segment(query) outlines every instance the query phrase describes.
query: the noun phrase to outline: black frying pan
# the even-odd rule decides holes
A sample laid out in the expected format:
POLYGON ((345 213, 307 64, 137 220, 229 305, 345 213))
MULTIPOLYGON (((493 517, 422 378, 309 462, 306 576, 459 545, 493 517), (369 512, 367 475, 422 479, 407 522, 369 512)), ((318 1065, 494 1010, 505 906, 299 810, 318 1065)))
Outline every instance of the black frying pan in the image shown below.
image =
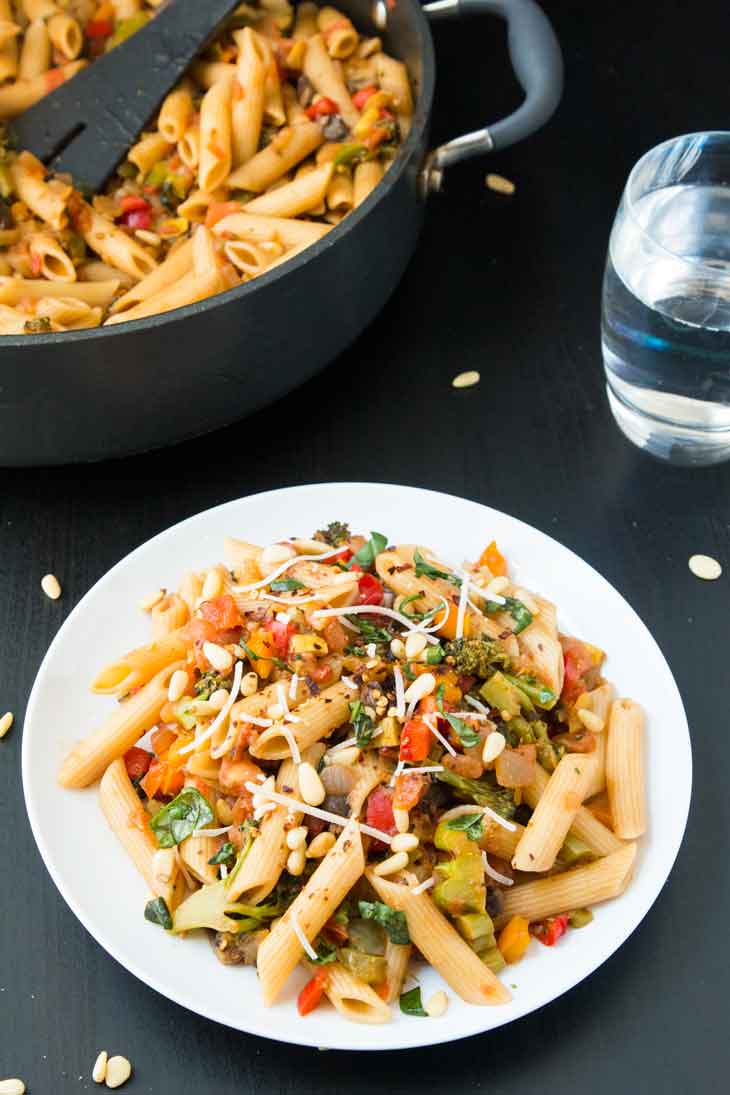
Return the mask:
POLYGON ((407 62, 417 94, 413 127, 396 161, 367 201, 324 238, 291 261, 241 287, 176 311, 111 327, 58 334, 0 337, 0 465, 36 465, 99 460, 160 447, 221 427, 270 402, 306 380, 336 356, 371 322, 395 288, 414 250, 428 192, 439 188, 445 167, 460 159, 515 143, 538 129, 552 115, 562 92, 562 58, 550 24, 533 0, 438 0, 422 8, 413 0, 376 0, 345 0, 340 4, 361 30, 382 34, 385 50, 407 62), (426 144, 436 76, 428 18, 444 18, 461 13, 491 13, 508 20, 510 58, 527 98, 515 113, 487 128, 457 138, 428 153, 426 144))

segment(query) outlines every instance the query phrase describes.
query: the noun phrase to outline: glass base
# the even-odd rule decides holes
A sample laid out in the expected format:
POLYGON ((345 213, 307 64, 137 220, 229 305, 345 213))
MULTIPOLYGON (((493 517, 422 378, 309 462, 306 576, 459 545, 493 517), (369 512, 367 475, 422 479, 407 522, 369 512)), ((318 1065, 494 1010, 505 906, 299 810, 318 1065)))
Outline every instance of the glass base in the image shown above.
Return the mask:
POLYGON ((687 427, 651 416, 626 403, 608 382, 606 389, 608 400, 614 419, 628 440, 653 456, 679 466, 706 466, 730 460, 730 429, 701 430, 696 427, 687 427))

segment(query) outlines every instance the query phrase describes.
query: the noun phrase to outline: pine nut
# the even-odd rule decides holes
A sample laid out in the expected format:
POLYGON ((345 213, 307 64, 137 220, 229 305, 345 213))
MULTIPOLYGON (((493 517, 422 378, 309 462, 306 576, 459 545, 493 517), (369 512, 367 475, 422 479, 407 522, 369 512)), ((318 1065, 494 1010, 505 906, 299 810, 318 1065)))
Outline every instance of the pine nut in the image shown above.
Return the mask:
POLYGON ((335 844, 336 838, 334 834, 328 831, 323 831, 316 836, 310 843, 306 851, 306 858, 315 859, 323 858, 335 844))
POLYGON ((390 643, 391 653, 397 658, 401 660, 405 658, 405 646, 401 639, 395 638, 390 643))
POLYGON ((478 371, 474 370, 469 370, 456 375, 452 380, 452 387, 459 389, 473 386, 479 383, 480 379, 480 375, 478 371))
POLYGON ((154 853, 152 864, 153 868, 153 880, 163 889, 171 882, 176 869, 177 859, 176 848, 169 849, 161 849, 154 853))
POLYGON ((24 1095, 26 1090, 25 1085, 22 1080, 13 1078, 0 1081, 0 1095, 24 1095))
POLYGON ((241 696, 245 698, 255 694, 258 689, 258 677, 256 673, 252 671, 245 674, 242 679, 240 689, 241 696))
POLYGON ((535 616, 539 615, 540 610, 539 606, 529 592, 518 587, 515 591, 515 597, 520 600, 532 615, 535 616))
POLYGON ((219 822, 224 825, 230 825, 233 820, 233 814, 232 809, 228 802, 223 798, 219 798, 216 803, 216 815, 219 822))
POLYGON ((405 644, 405 654, 407 659, 415 659, 420 655, 427 645, 427 639, 424 633, 418 632, 414 632, 408 635, 405 644))
POLYGON ((405 700, 408 704, 419 700, 432 693, 436 686, 436 681, 435 676, 431 673, 424 673, 419 676, 413 681, 405 692, 405 700))
POLYGON ((260 558, 260 568, 263 574, 265 574, 288 560, 296 557, 296 551, 293 547, 282 544, 273 544, 263 549, 260 558))
POLYGON ((108 1088, 117 1088, 123 1085, 129 1078, 132 1071, 132 1067, 129 1061, 123 1056, 114 1056, 108 1060, 106 1070, 105 1083, 108 1088))
POLYGON ((696 554, 691 556, 688 562, 689 568, 694 575, 700 579, 709 581, 718 579, 722 573, 722 567, 720 563, 712 557, 701 554, 696 554))
POLYGON ((228 690, 224 688, 221 688, 214 691, 210 696, 208 701, 211 707, 217 712, 223 709, 229 698, 230 694, 228 690))
POLYGON ((499 756, 506 746, 506 740, 503 734, 495 730, 488 734, 484 742, 482 754, 482 761, 485 765, 491 763, 499 756))
POLYGON ((215 598, 221 594, 223 587, 223 579, 219 570, 215 569, 211 569, 207 574, 204 582, 201 595, 204 602, 215 598))
POLYGON ((183 696, 188 686, 189 680, 187 672, 182 669, 178 669, 173 673, 168 686, 167 698, 170 703, 174 703, 183 696))
POLYGON ((139 607, 143 612, 148 613, 164 598, 166 592, 162 589, 159 589, 148 595, 139 602, 139 607))
POLYGON ((298 777, 300 794, 305 803, 312 806, 317 806, 321 804, 326 796, 325 789, 319 776, 313 766, 307 762, 303 762, 298 767, 298 777))
POLYGON ((409 860, 406 852, 401 851, 394 854, 389 857, 375 866, 374 870, 374 874, 380 877, 388 876, 397 872, 405 868, 408 864, 409 860))
POLYGON ((233 663, 233 656, 223 647, 207 640, 203 645, 203 652, 206 658, 212 667, 219 672, 225 672, 229 670, 233 663))
POLYGON ((345 749, 339 750, 331 756, 330 763, 348 767, 357 763, 361 755, 361 751, 356 745, 345 749))
POLYGON ((304 845, 289 853, 286 866, 289 874, 295 877, 301 876, 305 868, 306 860, 306 851, 304 845))
POLYGON ((299 826, 287 832, 286 839, 286 845, 289 850, 294 851, 303 846, 306 842, 308 835, 308 829, 304 826, 299 826))
POLYGON ((584 708, 578 708, 577 713, 578 717, 584 726, 590 731, 594 733, 602 733, 605 727, 605 723, 603 719, 591 710, 584 708))
POLYGON ((498 174, 492 173, 488 173, 485 180, 486 186, 491 190, 509 196, 513 195, 515 191, 515 184, 510 180, 498 174))
POLYGON ((395 807, 393 808, 394 822, 399 833, 407 833, 410 826, 410 818, 407 810, 395 807))
POLYGON ((509 579, 504 576, 497 576, 488 584, 485 590, 485 595, 502 595, 509 587, 509 579))
POLYGON ((424 1005, 424 1009, 429 1017, 436 1018, 443 1016, 448 1008, 449 999, 447 993, 442 990, 435 993, 424 1005))
POLYGON ((419 839, 414 833, 404 832, 393 837, 391 844, 392 851, 396 853, 413 851, 419 844, 419 839))
POLYGON ((8 711, 0 719, 0 739, 4 738, 13 725, 14 719, 13 713, 8 711))
POLYGON ((108 1055, 107 1051, 101 1051, 98 1055, 92 1070, 92 1078, 96 1083, 100 1083, 104 1082, 106 1074, 108 1055))
POLYGON ((46 574, 41 581, 41 587, 44 593, 52 600, 57 600, 61 595, 61 587, 59 582, 55 575, 51 574, 46 574))

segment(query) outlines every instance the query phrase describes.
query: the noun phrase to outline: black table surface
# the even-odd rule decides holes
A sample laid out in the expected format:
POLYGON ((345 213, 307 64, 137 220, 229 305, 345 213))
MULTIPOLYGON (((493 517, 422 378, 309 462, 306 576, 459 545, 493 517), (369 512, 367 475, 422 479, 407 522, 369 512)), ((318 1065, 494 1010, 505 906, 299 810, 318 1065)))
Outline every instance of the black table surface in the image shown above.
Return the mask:
MULTIPOLYGON (((399 289, 376 322, 344 356, 302 389, 238 425, 171 450, 105 465, 3 473, 0 497, 0 710, 13 709, 17 723, 0 748, 0 1076, 22 1076, 31 1095, 64 1095, 93 1089, 90 1069, 99 1048, 129 1056, 136 1072, 125 1090, 166 1095, 345 1091, 526 1093, 725 1092, 729 1062, 727 1024, 730 763, 727 745, 728 584, 699 582, 686 567, 689 555, 704 551, 730 567, 730 466, 696 471, 661 466, 632 447, 617 433, 605 401, 599 343, 600 282, 608 233, 627 172, 643 150, 677 133, 728 128, 730 109, 727 57, 730 16, 723 0, 612 5, 567 0, 549 5, 566 57, 566 93, 554 122, 520 147, 448 172, 446 193, 431 202, 421 243, 399 289), (26 819, 19 773, 25 701, 48 643, 73 605, 121 556, 170 524, 217 503, 275 486, 331 480, 367 479, 426 486, 489 503, 555 536, 595 566, 628 598, 655 634, 671 665, 686 705, 693 737, 695 791, 686 837, 670 880, 644 922, 614 957, 572 992, 532 1016, 467 1042, 403 1053, 353 1055, 289 1047, 230 1031, 172 1005, 125 971, 93 941, 59 897, 39 857, 26 819), (487 168, 517 181, 512 199, 484 190, 487 168), (54 604, 40 592, 40 577, 49 570, 60 576, 64 597, 54 604), (479 387, 454 392, 450 378, 464 368, 481 371, 479 387)), ((434 136, 439 140, 494 119, 519 101, 498 22, 442 23, 435 32, 439 70, 434 136)))

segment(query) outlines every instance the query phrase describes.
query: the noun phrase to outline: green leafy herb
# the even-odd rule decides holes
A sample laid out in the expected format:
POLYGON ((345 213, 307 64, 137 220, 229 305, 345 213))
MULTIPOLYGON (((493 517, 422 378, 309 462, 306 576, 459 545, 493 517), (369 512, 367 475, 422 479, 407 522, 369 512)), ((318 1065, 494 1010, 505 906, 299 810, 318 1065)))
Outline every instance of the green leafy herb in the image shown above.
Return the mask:
POLYGON ((229 867, 236 858, 236 850, 234 846, 231 842, 227 841, 221 847, 208 861, 209 865, 215 865, 224 864, 229 867))
POLYGON ((419 623, 430 622, 437 613, 443 609, 441 604, 423 613, 415 612, 410 613, 405 611, 406 606, 415 601, 422 599, 422 593, 415 593, 403 598, 398 602, 397 609, 401 614, 411 621, 419 623))
POLYGON ((411 1016, 425 1017, 427 1014, 422 1004, 420 987, 416 987, 400 996, 400 1009, 402 1013, 411 1016))
POLYGON ((475 841, 479 841, 484 834, 483 813, 469 813, 450 818, 446 823, 446 828, 465 833, 469 840, 475 841))
POLYGON ((365 900, 359 900, 358 906, 361 917, 366 920, 373 920, 381 925, 386 931, 392 944, 406 945, 411 942, 405 914, 379 901, 370 902, 365 900))
POLYGON ((331 964, 337 960, 337 951, 336 947, 320 937, 313 946, 317 954, 317 959, 311 959, 312 964, 321 965, 331 964))
POLYGON ((428 647, 426 655, 426 664, 433 665, 439 664, 443 659, 446 653, 439 643, 428 647))
POLYGON ((348 523, 337 521, 333 521, 324 529, 318 530, 315 534, 315 538, 324 542, 335 548, 350 539, 351 535, 350 529, 348 523))
POLYGON ((167 848, 175 846, 192 834, 197 829, 203 828, 213 820, 214 816, 210 806, 204 796, 195 788, 187 787, 178 796, 160 810, 150 821, 150 826, 156 837, 160 848, 167 848))
POLYGON ((444 685, 443 683, 439 685, 436 694, 436 699, 437 707, 442 716, 448 721, 464 748, 469 748, 478 745, 481 740, 480 734, 465 722, 456 716, 444 711, 443 705, 444 685))
POLYGON ((418 549, 416 549, 413 556, 415 567, 415 577, 425 576, 437 579, 442 579, 451 583, 460 588, 462 584, 462 580, 455 575, 449 572, 441 570, 428 563, 423 557, 418 549))
POLYGON ((232 684, 232 680, 231 676, 225 677, 211 670, 203 674, 195 684, 194 688, 198 699, 207 700, 213 692, 223 688, 230 690, 232 684))
POLYGON ((389 631, 375 625, 369 620, 365 616, 353 614, 347 614, 346 619, 357 627, 363 637, 367 642, 384 643, 390 643, 392 637, 389 631))
POLYGON ((350 721, 353 726, 357 746, 361 748, 365 747, 371 740, 374 729, 374 725, 373 721, 365 712, 364 706, 361 700, 356 700, 349 703, 350 715, 350 721))
POLYGON ((518 599, 511 597, 506 597, 504 606, 495 602, 487 600, 486 605, 486 611, 491 614, 501 611, 507 611, 513 618, 517 626, 515 627, 514 634, 518 634, 531 624, 533 620, 533 616, 524 604, 518 599))
POLYGON ((151 900, 145 905, 144 912, 145 919, 161 926, 166 930, 171 930, 173 926, 173 922, 171 914, 166 902, 161 896, 151 900))
POLYGON ((270 588, 272 592, 291 592, 306 588, 305 584, 293 578, 285 579, 276 580, 270 583, 270 588))
POLYGON ((349 570, 355 562, 364 570, 370 569, 374 564, 376 558, 386 547, 388 542, 387 537, 380 533, 371 531, 371 536, 367 543, 354 554, 348 565, 349 570))
POLYGON ((244 650, 250 659, 253 661, 261 660, 270 661, 279 669, 286 669, 287 667, 286 662, 279 658, 270 654, 262 655, 256 654, 248 644, 243 639, 239 639, 239 644, 244 650))

